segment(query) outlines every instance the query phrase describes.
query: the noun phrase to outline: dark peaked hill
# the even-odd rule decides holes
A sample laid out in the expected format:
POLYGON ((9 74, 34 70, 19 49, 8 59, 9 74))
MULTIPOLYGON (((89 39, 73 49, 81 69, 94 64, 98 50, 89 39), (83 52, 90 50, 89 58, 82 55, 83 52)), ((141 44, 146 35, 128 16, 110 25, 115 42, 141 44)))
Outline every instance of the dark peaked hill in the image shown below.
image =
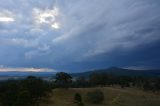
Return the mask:
POLYGON ((86 72, 79 73, 75 73, 71 75, 75 77, 81 76, 85 76, 86 77, 92 74, 93 73, 105 73, 114 75, 119 76, 136 76, 151 77, 160 77, 160 70, 156 69, 158 70, 139 70, 127 69, 115 67, 111 67, 111 68, 104 69, 100 69, 86 72))

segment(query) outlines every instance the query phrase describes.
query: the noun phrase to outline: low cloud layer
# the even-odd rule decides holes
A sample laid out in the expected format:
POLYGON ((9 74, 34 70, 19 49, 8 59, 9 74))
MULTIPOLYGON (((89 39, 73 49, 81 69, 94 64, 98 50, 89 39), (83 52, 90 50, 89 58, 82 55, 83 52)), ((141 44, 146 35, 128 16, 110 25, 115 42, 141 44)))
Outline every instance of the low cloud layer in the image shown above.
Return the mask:
POLYGON ((0 70, 0 72, 57 72, 55 70, 46 68, 23 68, 21 67, 17 68, 13 68, 1 67, 0 70))
POLYGON ((156 0, 87 0, 49 0, 2 0, 0 7, 0 64, 9 67, 46 67, 56 69, 63 71, 85 70, 89 69, 102 68, 110 66, 130 67, 133 66, 145 66, 156 67, 160 65, 160 57, 154 53, 159 53, 158 48, 160 37, 160 6, 159 8, 160 2, 156 0))

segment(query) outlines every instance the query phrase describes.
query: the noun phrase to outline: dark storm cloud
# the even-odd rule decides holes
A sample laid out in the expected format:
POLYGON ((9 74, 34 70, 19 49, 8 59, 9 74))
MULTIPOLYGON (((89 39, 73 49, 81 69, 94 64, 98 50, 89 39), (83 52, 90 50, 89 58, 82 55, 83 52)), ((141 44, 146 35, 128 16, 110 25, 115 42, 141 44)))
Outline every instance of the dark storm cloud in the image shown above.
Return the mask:
MULTIPOLYGON (((4 17, 0 23, 0 43, 1 41, 0 50, 0 64, 5 66, 12 67, 44 67, 55 68, 61 70, 71 70, 75 69, 79 70, 97 68, 101 68, 115 65, 124 67, 135 66, 145 66, 151 64, 151 66, 154 66, 155 61, 160 59, 160 58, 157 54, 157 60, 152 56, 149 59, 147 56, 154 54, 155 51, 151 51, 153 47, 157 47, 159 45, 160 37, 160 6, 159 8, 160 2, 156 0, 86 0, 56 0, 58 1, 50 0, 5 0, 0 5, 0 13, 1 17, 4 17), (43 16, 52 16, 53 19, 49 18, 45 21, 37 16, 37 12, 39 14, 43 13, 43 16), (7 19, 12 18, 15 20, 12 22, 2 22, 7 19), (141 56, 145 53, 139 50, 147 51, 146 58, 137 56, 141 56), (58 15, 56 15, 56 11, 55 6, 58 10, 58 15), (40 19, 40 22, 37 25, 37 19, 40 19), (117 58, 124 61, 117 61, 116 57, 117 58), (146 59, 152 60, 149 63, 146 59), (135 57, 133 61, 132 56, 135 57), (139 63, 140 61, 144 62, 139 63)), ((160 64, 155 64, 156 67, 160 64)))

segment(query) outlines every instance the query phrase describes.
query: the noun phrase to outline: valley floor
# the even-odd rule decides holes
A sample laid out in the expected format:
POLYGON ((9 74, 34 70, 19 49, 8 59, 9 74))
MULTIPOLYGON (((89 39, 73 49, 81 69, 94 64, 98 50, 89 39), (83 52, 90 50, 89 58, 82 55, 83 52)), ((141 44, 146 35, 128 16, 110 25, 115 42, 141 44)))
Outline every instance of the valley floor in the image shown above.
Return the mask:
POLYGON ((145 92, 141 90, 139 90, 135 88, 124 88, 124 89, 117 87, 105 87, 103 88, 80 88, 62 89, 54 89, 52 93, 48 99, 45 100, 40 103, 40 106, 77 106, 74 102, 74 95, 75 93, 79 93, 82 95, 84 106, 160 106, 160 94, 154 94, 150 92, 145 92), (84 96, 88 91, 94 90, 95 89, 99 89, 103 91, 105 96, 105 101, 101 104, 100 105, 90 104, 86 102, 85 103, 84 96))

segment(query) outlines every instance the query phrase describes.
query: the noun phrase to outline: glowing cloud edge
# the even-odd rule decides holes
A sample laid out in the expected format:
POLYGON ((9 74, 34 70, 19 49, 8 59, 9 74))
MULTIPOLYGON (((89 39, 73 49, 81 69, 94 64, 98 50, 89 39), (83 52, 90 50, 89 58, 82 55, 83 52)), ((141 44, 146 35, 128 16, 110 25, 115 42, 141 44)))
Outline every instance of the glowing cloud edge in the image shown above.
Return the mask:
POLYGON ((9 68, 1 67, 0 70, 0 72, 58 72, 56 70, 47 68, 25 68, 21 67, 15 68, 11 68, 7 67, 9 68))

